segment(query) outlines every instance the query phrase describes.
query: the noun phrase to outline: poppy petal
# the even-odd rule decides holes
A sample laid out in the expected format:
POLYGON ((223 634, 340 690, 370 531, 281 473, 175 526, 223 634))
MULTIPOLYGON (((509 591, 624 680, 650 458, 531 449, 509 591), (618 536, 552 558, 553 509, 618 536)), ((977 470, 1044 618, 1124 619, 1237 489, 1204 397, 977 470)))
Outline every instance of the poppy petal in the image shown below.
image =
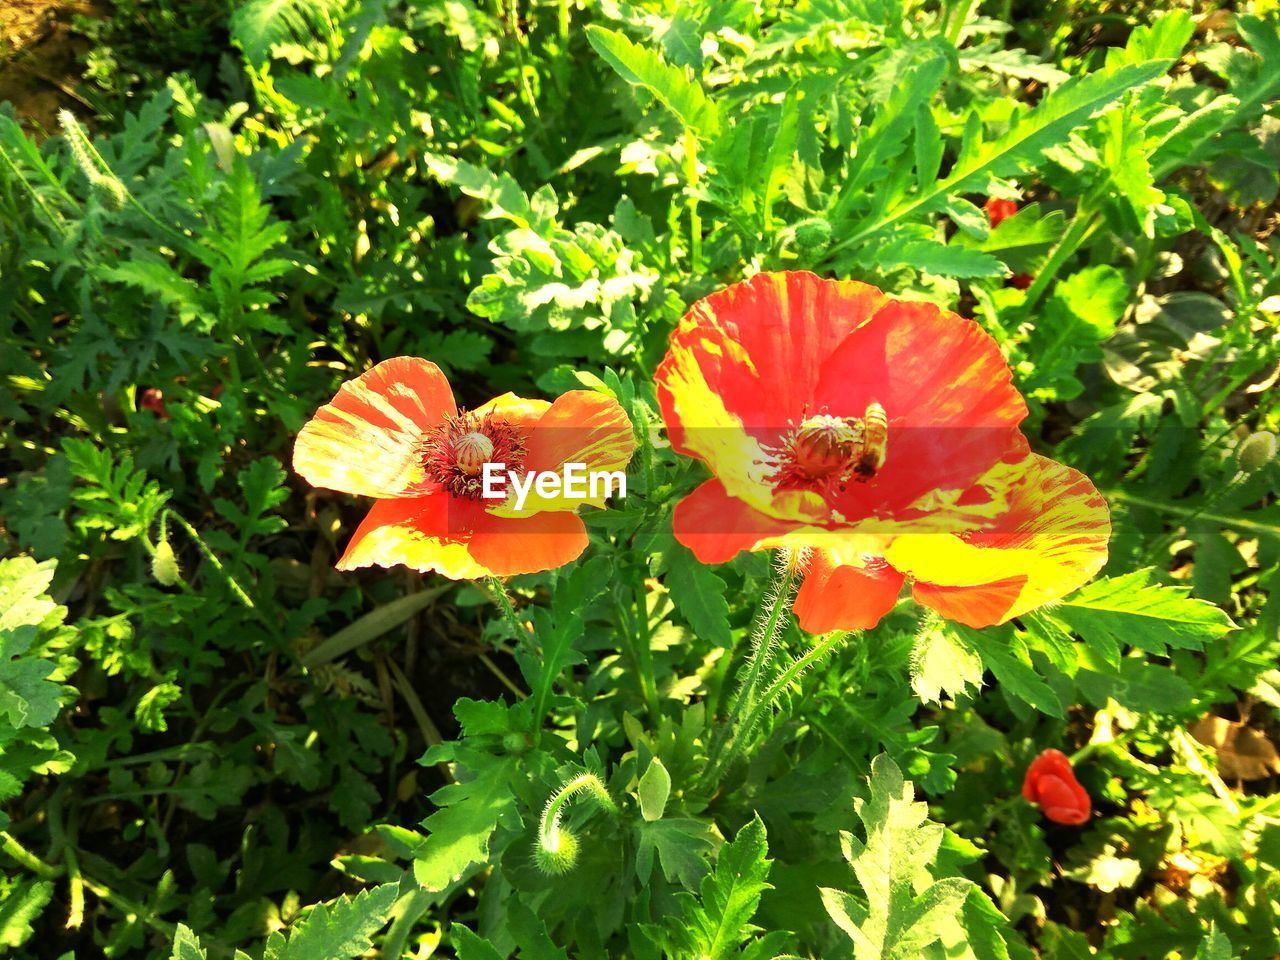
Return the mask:
POLYGON ((1046 816, 1054 822, 1069 825, 1078 825, 1087 821, 1091 811, 1091 802, 1089 796, 1073 777, 1066 779, 1053 774, 1048 774, 1039 779, 1036 786, 1037 802, 1046 816))
POLYGON ((501 517, 488 513, 475 521, 469 545, 470 556, 491 575, 510 576, 539 572, 556 568, 572 561, 582 554, 589 542, 585 526, 575 514, 562 512, 545 512, 516 518, 501 517))
POLYGON ((868 559, 863 566, 836 563, 831 555, 816 549, 793 607, 800 628, 813 633, 824 633, 834 630, 860 630, 873 628, 896 604, 904 579, 903 575, 880 559, 868 559))
MULTIPOLYGON (((562 394, 533 424, 527 440, 528 452, 524 466, 526 472, 561 474, 565 464, 581 464, 584 472, 624 472, 636 447, 632 425, 624 410, 612 397, 591 391, 577 390, 562 394)), ((540 495, 535 487, 531 488, 519 514, 523 516, 542 511, 574 511, 585 504, 603 507, 606 500, 604 484, 596 486, 598 496, 589 496, 591 488, 584 479, 581 483, 589 495, 585 497, 568 497, 563 490, 548 496, 540 495)), ((497 513, 504 515, 516 515, 509 500, 497 513)), ((610 489, 617 493, 619 484, 613 483, 610 489)))
POLYGON ((401 565, 423 572, 436 572, 452 579, 472 579, 488 575, 490 571, 474 559, 468 549, 469 532, 465 523, 451 513, 452 498, 441 491, 424 497, 378 500, 357 529, 337 565, 338 570, 348 570, 375 565, 386 567, 401 565))
POLYGON ((357 378, 343 384, 331 402, 321 407, 299 434, 294 448, 293 469, 314 486, 360 496, 389 497, 428 492, 436 487, 421 468, 419 443, 424 434, 456 411, 451 389, 441 370, 432 362, 412 357, 398 357, 381 362, 357 378))
POLYGON ((886 299, 875 287, 849 281, 828 281, 806 272, 760 274, 694 303, 672 335, 670 349, 655 374, 659 404, 674 450, 706 461, 730 494, 778 516, 817 519, 827 512, 819 496, 794 491, 774 496, 764 445, 776 445, 792 424, 815 411, 813 395, 824 361, 851 330, 868 319, 886 299))
POLYGON ((977 628, 1004 622, 1068 594, 1090 580, 1106 563, 1110 526, 1107 504, 1085 476, 1049 459, 1033 455, 1016 464, 999 464, 979 481, 995 489, 1006 507, 992 530, 967 534, 908 534, 897 537, 885 550, 888 561, 918 582, 917 598, 949 618, 977 628))
POLYGON ((870 481, 850 484, 834 505, 846 517, 862 517, 899 510, 933 490, 965 490, 998 461, 1024 455, 1028 447, 1017 426, 1027 415, 1026 405, 1013 385, 1012 374, 995 341, 977 324, 928 303, 891 300, 843 341, 823 366, 813 402, 837 416, 858 417, 873 402, 883 406, 889 419, 886 461, 870 481))
POLYGON ((756 510, 738 498, 729 496, 723 484, 717 478, 704 482, 675 506, 672 525, 676 540, 691 550, 700 562, 710 564, 726 563, 740 552, 757 549, 766 538, 785 536, 795 525, 776 519, 756 510))

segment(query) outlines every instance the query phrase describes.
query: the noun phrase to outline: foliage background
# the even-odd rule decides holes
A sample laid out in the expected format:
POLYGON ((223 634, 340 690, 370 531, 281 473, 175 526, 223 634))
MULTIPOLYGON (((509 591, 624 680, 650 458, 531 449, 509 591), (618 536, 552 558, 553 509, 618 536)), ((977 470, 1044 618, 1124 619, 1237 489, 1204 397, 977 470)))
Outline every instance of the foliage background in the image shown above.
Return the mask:
MULTIPOLYGON (((0 517, 1 950, 34 957, 357 957, 845 956, 1270 957, 1280 954, 1280 764, 1274 748, 1280 704, 1280 469, 1251 434, 1277 429, 1280 22, 1274 4, 918 3, 889 0, 473 4, 464 0, 123 0, 60 27, 84 41, 68 120, 0 106, 0 517), (973 315, 999 340, 1034 411, 1026 430, 1037 448, 1088 471, 1112 502, 1117 527, 1107 576, 1058 607, 982 634, 925 620, 907 603, 870 636, 849 638, 786 689, 744 766, 704 783, 705 728, 723 708, 771 571, 763 556, 705 569, 669 538, 669 509, 700 475, 663 447, 647 380, 687 303, 754 270, 786 268, 857 277, 973 315), (343 379, 397 353, 432 357, 472 404, 507 389, 546 394, 584 385, 619 397, 642 439, 626 503, 593 519, 595 545, 577 566, 512 584, 533 636, 504 625, 484 587, 380 570, 340 576, 331 567, 363 505, 309 489, 285 472, 295 431, 343 379), (1081 829, 1051 826, 1018 797, 1022 770, 1046 746, 1075 752, 1098 814, 1081 829), (608 784, 616 816, 578 800, 567 815, 582 854, 572 874, 541 876, 532 855, 542 807, 559 786, 588 771, 608 784), (990 196, 1020 200, 1018 215, 992 230, 980 206, 990 196)), ((813 644, 792 628, 784 641, 796 657, 813 644)))

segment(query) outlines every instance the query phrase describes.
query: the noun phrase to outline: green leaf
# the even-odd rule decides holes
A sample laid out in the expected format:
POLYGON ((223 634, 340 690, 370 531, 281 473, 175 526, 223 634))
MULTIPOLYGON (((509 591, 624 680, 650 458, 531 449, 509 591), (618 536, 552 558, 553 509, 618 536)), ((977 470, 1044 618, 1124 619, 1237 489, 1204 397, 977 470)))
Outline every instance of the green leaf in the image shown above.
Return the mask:
POLYGON ((1233 955, 1231 943, 1223 933, 1217 929, 1216 924, 1211 920, 1209 924, 1208 932, 1197 948, 1192 960, 1232 960, 1233 955))
POLYGON ((542 221, 532 208, 528 197, 517 182, 507 173, 496 175, 485 169, 455 158, 426 153, 422 158, 425 165, 438 180, 457 187, 466 195, 482 201, 486 206, 481 216, 490 219, 507 219, 519 227, 530 229, 540 228, 542 221))
POLYGON ((728 590, 723 580, 708 566, 699 562, 691 551, 671 538, 664 546, 659 568, 665 568, 663 581, 670 592, 677 609, 688 622, 700 640, 712 646, 727 648, 732 647, 732 634, 729 621, 728 590))
POLYGON ((659 758, 654 757, 638 782, 637 792, 643 818, 647 821, 661 820, 670 793, 671 777, 659 758))
POLYGON ((351 899, 343 895, 333 902, 319 904, 285 935, 278 932, 268 939, 263 960, 353 960, 373 948, 371 936, 385 925, 399 894, 399 883, 389 883, 361 892, 351 899))
POLYGON ((977 651, 986 667, 992 672, 1004 692, 1028 704, 1039 711, 1057 717, 1065 716, 1065 706, 1054 691, 1039 674, 1032 664, 1029 651, 1025 641, 1021 636, 1006 628, 976 630, 954 623, 951 627, 973 649, 977 651))
POLYGON ((29 654, 41 633, 61 623, 66 611, 51 600, 46 593, 52 581, 55 568, 54 560, 39 563, 28 557, 0 559, 0 716, 6 717, 13 728, 44 727, 52 723, 59 713, 62 685, 49 679, 56 669, 52 662, 29 654))
POLYGON ((637 44, 621 33, 591 24, 586 29, 588 40, 597 53, 628 83, 645 88, 677 116, 685 127, 705 137, 715 136, 720 127, 719 113, 714 103, 708 99, 700 84, 680 68, 667 64, 657 53, 637 44))
POLYGON ((934 620, 923 629, 917 638, 911 656, 911 681, 913 689, 923 702, 940 702, 942 692, 953 698, 972 688, 982 687, 984 670, 982 658, 947 621, 934 620))
POLYGON ((997 257, 983 251, 962 246, 944 244, 933 240, 898 240, 877 248, 873 260, 878 266, 888 269, 899 266, 905 266, 935 275, 962 278, 1005 276, 1009 272, 997 257))
POLYGON ((199 288, 163 261, 148 259, 130 261, 111 267, 104 268, 101 273, 105 278, 130 285, 174 308, 184 322, 190 321, 205 309, 199 297, 199 288))
POLYGON ((450 927, 450 937, 453 941, 459 960, 504 960, 504 956, 486 940, 480 937, 470 929, 460 924, 456 924, 450 927))
POLYGON ((988 178, 1019 175, 1027 164, 1034 162, 1042 151, 1062 143, 1070 132, 1112 105, 1127 92, 1163 74, 1172 62, 1163 60, 1127 65, 1112 71, 1100 71, 1068 81, 1047 94, 1033 110, 1018 117, 1001 136, 990 142, 983 142, 974 127, 974 136, 966 138, 959 157, 946 178, 900 202, 862 224, 844 244, 853 245, 905 218, 935 209, 953 194, 985 189, 988 178))
POLYGON ((845 859, 852 865, 866 902, 840 890, 821 888, 823 903, 838 926, 854 941, 855 960, 892 960, 914 958, 941 938, 946 924, 953 923, 974 886, 971 881, 958 877, 935 879, 935 863, 944 832, 943 826, 927 820, 927 804, 914 802, 914 787, 886 755, 880 755, 872 762, 869 799, 854 799, 855 811, 865 827, 865 842, 844 831, 841 836, 845 859))
POLYGON ((688 889, 695 889, 708 869, 704 858, 713 848, 711 831, 704 822, 688 818, 669 818, 661 820, 641 823, 637 828, 636 873, 642 884, 650 881, 655 855, 664 875, 668 881, 675 882, 688 889))
POLYGON ((241 48, 252 63, 259 64, 268 59, 272 45, 309 39, 327 27, 331 29, 333 20, 344 4, 344 0, 249 0, 237 8, 231 18, 230 29, 232 38, 241 48))
POLYGON ((1096 580, 1048 611, 1048 615, 1076 632, 1107 662, 1116 663, 1121 650, 1130 645, 1150 653, 1164 655, 1171 649, 1200 650, 1205 643, 1223 636, 1237 627, 1224 612, 1208 602, 1190 598, 1186 587, 1169 587, 1152 583, 1153 570, 1145 569, 1117 577, 1096 580))
POLYGON ((493 763, 472 779, 446 785, 430 797, 439 808, 422 823, 429 832, 426 841, 416 853, 414 873, 418 883, 433 893, 444 890, 461 877, 473 866, 485 862, 489 855, 489 841, 503 815, 515 807, 512 785, 516 770, 514 761, 493 763))
POLYGON ((0 894, 0 945, 11 947, 21 947, 35 932, 35 922, 51 899, 54 891, 53 883, 45 880, 18 882, 0 894))
POLYGON ((170 960, 207 960, 207 954, 195 933, 184 924, 180 923, 176 927, 170 960))
POLYGON ((683 916, 670 929, 671 936, 681 946, 676 955, 718 960, 737 955, 739 946, 758 929, 750 923, 763 893, 772 887, 766 882, 770 867, 764 825, 756 815, 739 832, 733 841, 721 848, 714 870, 702 879, 697 900, 690 894, 682 894, 683 916))

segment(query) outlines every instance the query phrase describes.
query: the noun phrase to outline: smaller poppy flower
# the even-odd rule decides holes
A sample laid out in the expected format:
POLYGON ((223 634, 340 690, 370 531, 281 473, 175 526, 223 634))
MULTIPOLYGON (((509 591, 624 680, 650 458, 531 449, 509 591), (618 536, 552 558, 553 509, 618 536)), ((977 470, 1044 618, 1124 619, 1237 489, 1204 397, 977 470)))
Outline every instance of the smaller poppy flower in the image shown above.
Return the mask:
POLYGON ((1056 823, 1075 826, 1088 822, 1091 812, 1091 802, 1088 794, 1076 779, 1069 758, 1059 750, 1047 749, 1037 756, 1026 772, 1022 790, 1023 798, 1040 807, 1048 819, 1056 823))
POLYGON ((1020 290, 1025 290, 1029 288, 1033 282, 1033 276, 1026 274, 1014 274, 1008 281, 1009 285, 1020 290))
POLYGON ((586 529, 576 510, 584 504, 605 505, 592 484, 589 498, 571 496, 566 488, 530 490, 535 475, 562 472, 570 465, 594 472, 615 472, 625 469, 636 444, 629 418, 613 397, 581 390, 567 392, 553 402, 523 399, 508 393, 469 411, 457 408, 447 378, 435 364, 419 358, 400 357, 384 361, 342 387, 301 430, 294 449, 293 469, 315 486, 376 500, 336 566, 340 569, 399 565, 461 579, 533 573, 556 568, 577 558, 588 544, 586 529), (487 493, 488 466, 526 475, 528 497, 487 493))
POLYGON ((991 196, 986 202, 984 206, 991 228, 995 229, 1005 220, 1011 217, 1018 212, 1019 206, 1016 201, 991 196))
POLYGON ((137 409, 150 411, 161 419, 169 419, 169 414, 165 405, 163 392, 156 388, 148 387, 138 391, 137 409))

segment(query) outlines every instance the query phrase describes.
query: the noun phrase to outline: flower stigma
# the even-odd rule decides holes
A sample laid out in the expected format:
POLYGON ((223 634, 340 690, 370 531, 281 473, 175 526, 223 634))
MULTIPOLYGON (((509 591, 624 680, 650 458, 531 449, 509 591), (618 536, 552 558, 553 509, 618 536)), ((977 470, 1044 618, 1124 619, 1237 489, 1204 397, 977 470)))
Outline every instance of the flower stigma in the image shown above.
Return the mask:
POLYGON ((524 436, 509 422, 494 417, 492 413, 480 414, 464 411, 457 415, 448 417, 425 438, 421 463, 428 476, 454 495, 479 500, 482 495, 482 474, 486 463, 495 462, 517 469, 522 467, 526 452, 524 436))
POLYGON ((774 471, 769 478, 777 489, 807 489, 828 496, 839 493, 851 480, 869 480, 883 467, 887 454, 888 419, 884 406, 874 401, 869 403, 862 417, 838 417, 825 412, 807 417, 783 438, 780 444, 769 451, 774 471))

